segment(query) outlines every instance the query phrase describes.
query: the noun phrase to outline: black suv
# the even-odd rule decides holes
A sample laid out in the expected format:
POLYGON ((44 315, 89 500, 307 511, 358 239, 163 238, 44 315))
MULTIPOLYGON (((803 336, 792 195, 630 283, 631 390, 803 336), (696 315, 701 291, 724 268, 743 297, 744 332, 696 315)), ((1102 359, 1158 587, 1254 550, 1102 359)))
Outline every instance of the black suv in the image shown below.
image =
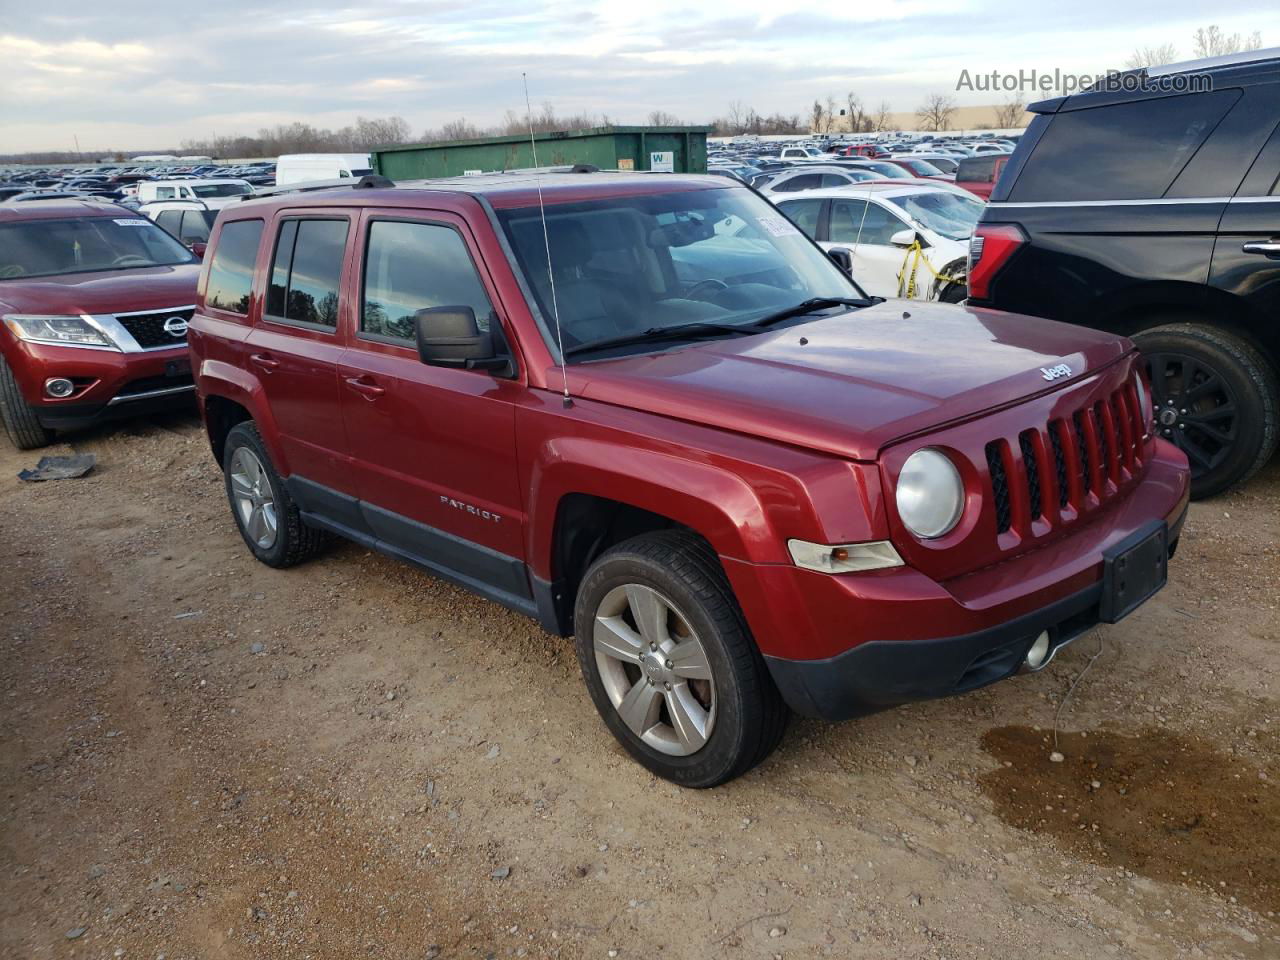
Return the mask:
POLYGON ((1186 452, 1192 467, 1192 496, 1207 497, 1249 477, 1273 455, 1280 432, 1280 101, 1280 49, 1162 67, 1128 75, 1134 90, 1097 90, 1031 105, 1035 116, 1001 176, 970 247, 969 302, 1100 328, 1132 336, 1146 354, 1159 429, 1186 452))

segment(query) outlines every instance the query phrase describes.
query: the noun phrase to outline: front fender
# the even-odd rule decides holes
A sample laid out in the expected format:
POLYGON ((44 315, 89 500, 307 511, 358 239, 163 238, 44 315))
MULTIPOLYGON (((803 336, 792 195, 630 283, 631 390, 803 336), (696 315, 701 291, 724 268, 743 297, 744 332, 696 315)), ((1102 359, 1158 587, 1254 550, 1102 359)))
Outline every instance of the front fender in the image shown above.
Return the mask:
POLYGON ((744 479, 723 468, 657 451, 597 438, 563 436, 546 440, 532 460, 529 478, 528 554, 535 574, 549 581, 558 505, 569 494, 585 494, 619 502, 665 516, 701 534, 721 556, 759 563, 786 563, 785 541, 776 534, 762 499, 744 479))

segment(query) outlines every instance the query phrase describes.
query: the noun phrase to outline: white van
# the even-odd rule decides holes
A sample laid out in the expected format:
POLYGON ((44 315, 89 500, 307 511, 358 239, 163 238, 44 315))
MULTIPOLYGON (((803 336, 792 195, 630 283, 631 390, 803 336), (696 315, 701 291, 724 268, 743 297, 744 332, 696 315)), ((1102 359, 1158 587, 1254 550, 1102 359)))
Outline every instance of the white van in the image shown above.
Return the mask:
POLYGON ((209 209, 218 209, 255 192, 253 186, 243 179, 224 178, 220 179, 193 179, 142 181, 137 182, 136 198, 141 203, 169 200, 203 200, 209 209))
POLYGON ((348 154, 330 153, 326 154, 308 154, 282 155, 277 159, 276 174, 276 185, 281 186, 294 183, 349 178, 357 178, 373 173, 370 154, 348 154))

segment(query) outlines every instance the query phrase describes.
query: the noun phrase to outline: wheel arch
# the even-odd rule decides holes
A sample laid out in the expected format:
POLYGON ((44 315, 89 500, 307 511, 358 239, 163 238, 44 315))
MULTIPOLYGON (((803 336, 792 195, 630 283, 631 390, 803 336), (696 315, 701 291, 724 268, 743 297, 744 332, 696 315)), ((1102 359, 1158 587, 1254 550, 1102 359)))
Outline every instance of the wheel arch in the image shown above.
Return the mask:
POLYGON ((290 475, 289 467, 280 444, 275 422, 260 384, 244 370, 224 363, 207 362, 202 366, 198 380, 201 409, 212 454, 218 463, 222 464, 225 442, 228 434, 236 424, 248 420, 254 421, 277 470, 282 477, 290 475))

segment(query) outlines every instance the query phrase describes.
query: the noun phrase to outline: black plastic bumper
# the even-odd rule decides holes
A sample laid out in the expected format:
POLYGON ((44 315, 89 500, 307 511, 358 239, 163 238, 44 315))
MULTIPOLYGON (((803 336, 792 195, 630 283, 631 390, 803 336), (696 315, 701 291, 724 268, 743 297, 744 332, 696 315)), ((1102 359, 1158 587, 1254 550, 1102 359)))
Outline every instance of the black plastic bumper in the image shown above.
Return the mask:
POLYGON ((67 430, 80 429, 100 422, 146 415, 175 410, 194 409, 195 386, 183 386, 170 393, 163 393, 156 395, 123 396, 112 404, 39 406, 32 408, 41 425, 50 430, 67 430))
MULTIPOLYGON (((1033 642, 1042 631, 1048 631, 1052 650, 1058 649, 1104 621, 1100 609, 1104 586, 1101 581, 1086 589, 1034 611, 988 629, 969 634, 935 639, 904 641, 868 641, 834 657, 820 660, 795 660, 766 656, 765 660, 782 695, 793 711, 802 715, 836 722, 911 702, 965 693, 1010 677, 1019 671, 1033 642)), ((1186 511, 1168 530, 1169 555, 1174 553, 1186 511)))

